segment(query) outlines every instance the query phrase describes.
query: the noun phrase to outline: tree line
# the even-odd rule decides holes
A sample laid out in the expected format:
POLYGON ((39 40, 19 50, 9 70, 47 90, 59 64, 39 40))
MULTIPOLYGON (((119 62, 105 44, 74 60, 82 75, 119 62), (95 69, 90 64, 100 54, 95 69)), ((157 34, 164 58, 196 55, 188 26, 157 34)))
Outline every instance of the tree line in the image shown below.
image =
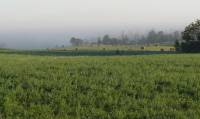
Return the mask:
POLYGON ((71 37, 70 43, 74 46, 78 46, 86 44, 106 45, 132 45, 139 44, 143 45, 150 44, 174 44, 175 41, 181 39, 181 33, 178 31, 176 31, 172 33, 166 33, 163 31, 159 31, 157 32, 153 30, 150 30, 147 35, 142 35, 128 36, 127 34, 123 33, 122 33, 120 37, 111 37, 111 36, 107 34, 102 37, 97 38, 97 40, 90 41, 84 40, 80 38, 71 37))

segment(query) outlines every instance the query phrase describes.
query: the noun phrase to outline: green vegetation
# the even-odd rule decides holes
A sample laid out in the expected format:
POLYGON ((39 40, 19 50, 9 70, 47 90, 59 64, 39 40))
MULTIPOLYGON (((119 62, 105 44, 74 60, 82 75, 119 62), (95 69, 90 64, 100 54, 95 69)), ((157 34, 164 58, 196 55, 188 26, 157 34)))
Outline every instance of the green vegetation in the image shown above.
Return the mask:
POLYGON ((0 54, 0 118, 6 118, 43 119, 43 118, 50 119, 120 119, 172 119, 199 119, 200 117, 200 60, 200 55, 196 54, 162 55, 140 56, 134 56, 80 57, 64 57, 42 56, 21 55, 7 54, 0 54))
POLYGON ((200 52, 200 20, 196 20, 198 21, 193 22, 187 26, 186 27, 182 34, 182 40, 180 41, 177 40, 175 43, 175 46, 177 51, 188 52, 200 52))

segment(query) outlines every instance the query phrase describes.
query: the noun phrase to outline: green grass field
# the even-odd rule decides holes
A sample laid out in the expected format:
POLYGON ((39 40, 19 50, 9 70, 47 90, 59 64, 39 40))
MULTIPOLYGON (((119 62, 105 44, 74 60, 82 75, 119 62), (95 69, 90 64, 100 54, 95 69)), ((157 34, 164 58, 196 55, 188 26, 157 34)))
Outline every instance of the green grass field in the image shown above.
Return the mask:
POLYGON ((34 119, 116 119, 200 119, 200 54, 175 54, 128 56, 104 56, 106 57, 94 56, 61 57, 51 56, 24 55, 8 54, 0 54, 0 118, 6 118, 11 119, 15 118, 34 119))

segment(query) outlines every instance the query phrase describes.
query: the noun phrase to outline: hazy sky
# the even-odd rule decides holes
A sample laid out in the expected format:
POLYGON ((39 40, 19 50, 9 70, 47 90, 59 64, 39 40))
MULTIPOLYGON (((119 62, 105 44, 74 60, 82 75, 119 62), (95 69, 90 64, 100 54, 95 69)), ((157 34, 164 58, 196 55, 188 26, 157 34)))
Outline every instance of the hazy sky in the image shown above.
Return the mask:
MULTIPOLYGON (((183 27, 196 19, 200 18, 200 0, 0 0, 0 40, 5 42, 6 35, 13 33, 17 36, 19 32, 21 37, 16 37, 17 40, 22 37, 27 39, 27 42, 33 40, 35 37, 35 40, 50 39, 52 39, 42 34, 44 32, 47 34, 48 31, 52 35, 53 33, 57 34, 51 38, 54 39, 58 36, 64 39, 64 34, 69 35, 78 35, 86 37, 92 34, 92 31, 98 35, 98 31, 116 31, 117 28, 118 31, 136 29, 143 29, 158 28, 166 30, 167 29, 179 29, 183 27), (4 37, 1 37, 2 33, 4 37), (44 37, 40 37, 41 34, 44 37), (26 33, 29 32, 29 35, 26 33)), ((7 35, 7 41, 15 40, 14 38, 10 38, 9 39, 7 35)))

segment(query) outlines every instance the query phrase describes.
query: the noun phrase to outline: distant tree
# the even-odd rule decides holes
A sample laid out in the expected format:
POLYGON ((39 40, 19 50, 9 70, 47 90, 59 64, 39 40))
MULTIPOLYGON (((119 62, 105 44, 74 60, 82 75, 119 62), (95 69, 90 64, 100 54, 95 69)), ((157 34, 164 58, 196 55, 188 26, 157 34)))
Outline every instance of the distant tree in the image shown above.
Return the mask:
POLYGON ((178 40, 176 40, 175 43, 174 48, 175 46, 176 51, 180 51, 181 49, 180 44, 178 40))
POLYGON ((137 41, 138 41, 142 39, 142 35, 138 33, 134 33, 136 34, 133 34, 133 38, 131 39, 134 39, 130 42, 137 41))
POLYGON ((200 52, 200 20, 196 20, 198 21, 193 22, 187 26, 186 27, 184 31, 182 33, 182 41, 180 45, 181 51, 186 52, 200 52))
POLYGON ((177 40, 181 40, 181 38, 182 40, 181 35, 179 31, 175 31, 173 34, 174 38, 177 40))
POLYGON ((127 35, 123 32, 122 33, 121 37, 122 41, 122 44, 125 45, 129 43, 129 39, 127 35))
POLYGON ((197 22, 193 22, 185 28, 185 29, 182 33, 183 39, 185 42, 192 41, 200 41, 200 20, 195 21, 197 22))
POLYGON ((157 35, 155 31, 153 30, 151 30, 148 34, 147 39, 147 43, 154 43, 157 38, 157 35))
POLYGON ((102 40, 102 43, 106 45, 111 44, 111 39, 109 35, 108 34, 104 35, 104 36, 102 40))
POLYGON ((82 40, 78 38, 72 37, 70 41, 70 43, 74 46, 78 46, 82 44, 83 44, 83 40, 82 40))
POLYGON ((179 37, 181 37, 180 33, 177 31, 173 33, 165 33, 164 31, 160 31, 156 32, 153 30, 151 30, 145 38, 144 36, 140 38, 142 39, 138 41, 140 44, 172 44, 177 40, 182 39, 179 37))
POLYGON ((97 40, 97 45, 100 46, 102 42, 101 39, 101 37, 98 37, 97 40))

